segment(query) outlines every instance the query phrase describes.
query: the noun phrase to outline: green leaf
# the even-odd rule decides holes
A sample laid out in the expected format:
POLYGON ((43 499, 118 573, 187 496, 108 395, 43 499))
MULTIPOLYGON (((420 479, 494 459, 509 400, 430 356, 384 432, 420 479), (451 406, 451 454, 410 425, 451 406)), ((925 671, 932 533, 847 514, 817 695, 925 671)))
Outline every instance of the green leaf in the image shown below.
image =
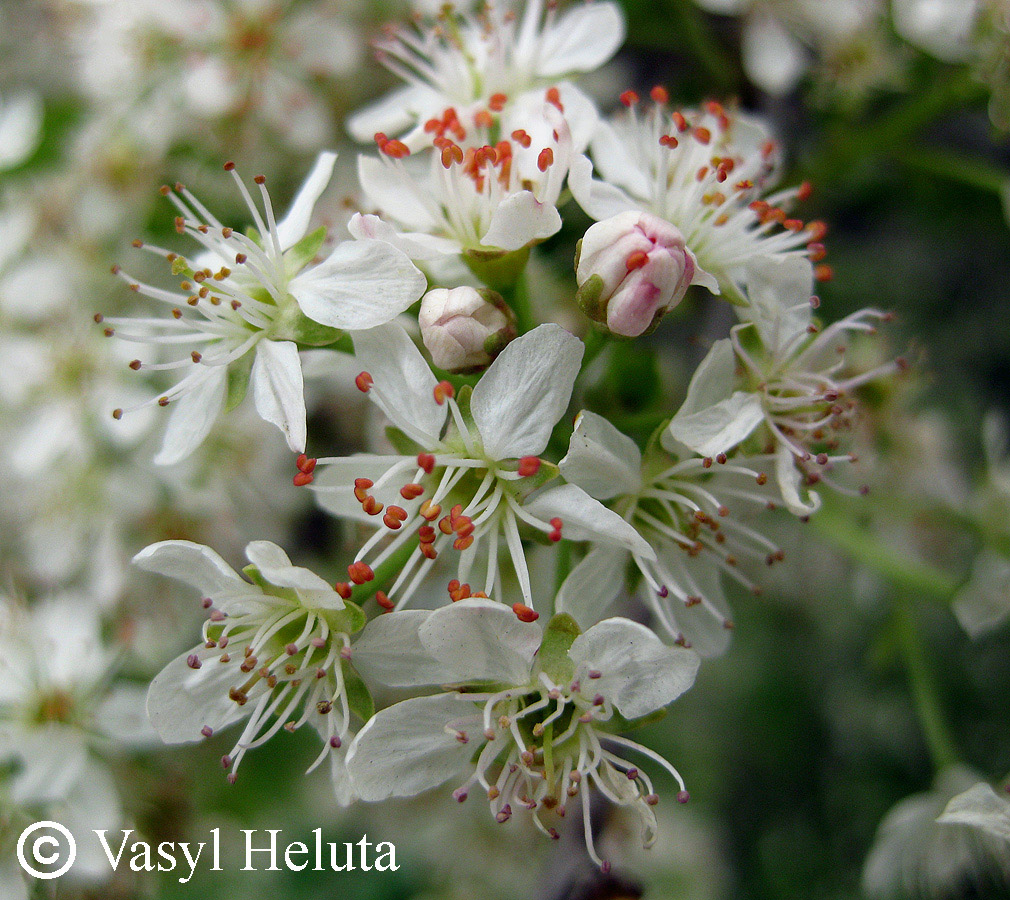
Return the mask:
POLYGON ((575 670, 574 664, 568 654, 575 639, 581 634, 581 630, 574 619, 566 613, 561 613, 552 617, 546 628, 542 642, 538 652, 538 658, 541 669, 551 680, 558 684, 570 682, 574 678, 575 670))
POLYGON ((253 359, 254 354, 247 353, 234 364, 228 367, 227 378, 226 411, 231 412, 242 402, 246 395, 250 378, 253 359))
POLYGON ((341 659, 341 666, 349 708, 356 715, 364 722, 369 721, 375 714, 374 702, 365 683, 347 660, 341 659))

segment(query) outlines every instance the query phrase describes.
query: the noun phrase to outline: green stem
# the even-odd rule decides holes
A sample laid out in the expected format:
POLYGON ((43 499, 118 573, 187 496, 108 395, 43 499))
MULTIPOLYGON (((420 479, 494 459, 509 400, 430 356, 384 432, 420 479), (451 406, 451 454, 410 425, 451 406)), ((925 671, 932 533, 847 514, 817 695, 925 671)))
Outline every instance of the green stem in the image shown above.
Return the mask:
POLYGON ((537 325, 529 295, 528 283, 525 272, 519 275, 510 291, 502 291, 504 298, 516 315, 518 333, 522 335, 533 329, 537 325))
POLYGON ((913 605, 909 598, 902 596, 895 601, 893 610, 895 629, 919 720, 935 771, 939 771, 957 762, 958 755, 942 709, 933 675, 929 668, 919 632, 916 624, 913 605))
POLYGON ((571 542, 566 540, 559 543, 557 551, 557 565, 555 577, 555 588, 554 593, 556 595, 567 578, 571 570, 571 542))
POLYGON ((883 577, 889 582, 913 595, 922 596, 948 604, 960 586, 958 581, 943 571, 920 560, 913 560, 882 545, 871 532, 833 503, 825 503, 821 509, 811 517, 811 525, 818 533, 858 562, 883 577))

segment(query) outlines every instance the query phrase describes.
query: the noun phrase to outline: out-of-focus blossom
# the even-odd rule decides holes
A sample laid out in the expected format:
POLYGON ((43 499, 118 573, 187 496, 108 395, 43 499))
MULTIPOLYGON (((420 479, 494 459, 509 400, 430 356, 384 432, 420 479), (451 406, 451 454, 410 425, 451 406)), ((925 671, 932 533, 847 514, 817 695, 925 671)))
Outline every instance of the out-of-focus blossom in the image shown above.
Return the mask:
POLYGON ((1005 794, 1000 797, 988 783, 981 782, 951 799, 937 820, 939 824, 965 825, 978 828, 987 833, 1005 841, 1010 841, 1010 801, 1005 794))
POLYGON ((0 171, 16 167, 29 158, 37 148, 41 137, 43 117, 43 105, 39 96, 31 92, 24 92, 0 98, 0 171))

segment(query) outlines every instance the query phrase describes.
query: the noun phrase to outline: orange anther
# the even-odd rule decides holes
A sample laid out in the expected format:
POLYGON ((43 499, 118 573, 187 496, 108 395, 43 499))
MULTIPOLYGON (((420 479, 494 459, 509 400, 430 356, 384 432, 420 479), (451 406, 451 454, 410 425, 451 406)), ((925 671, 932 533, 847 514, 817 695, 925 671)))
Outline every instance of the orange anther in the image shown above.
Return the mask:
POLYGON ((632 90, 627 90, 621 94, 619 98, 621 103, 626 107, 630 108, 637 104, 640 100, 639 94, 632 90))
POLYGON ((296 486, 305 486, 311 483, 315 479, 311 473, 303 472, 299 472, 293 476, 293 484, 296 486))
POLYGON ((351 581, 355 584, 360 585, 374 580, 374 573, 370 566, 362 561, 358 561, 348 566, 348 573, 351 581))
POLYGON ((424 488, 422 485, 415 483, 410 483, 403 486, 400 490, 400 495, 406 500, 413 500, 420 496, 424 493, 424 488))
POLYGON ((629 255, 626 261, 626 267, 629 272, 639 269, 647 265, 649 258, 646 252, 639 250, 629 255))
POLYGON ((341 598, 345 600, 350 599, 352 593, 352 589, 350 584, 346 582, 337 582, 334 587, 335 590, 341 598))
POLYGON ((492 95, 489 99, 488 105, 491 110, 495 112, 502 112, 507 101, 507 96, 503 93, 498 92, 492 95))
POLYGON ((380 607, 387 611, 391 611, 395 608, 395 604, 390 600, 385 592, 381 590, 377 590, 375 595, 375 599, 380 607))
POLYGON ((522 603, 518 602, 512 605, 512 610, 519 620, 525 623, 531 623, 535 621, 539 618, 539 613, 522 603))
POLYGON ((653 101, 660 104, 665 104, 669 102, 669 93, 667 89, 660 85, 655 85, 650 92, 650 96, 653 101))
POLYGON ((436 462, 434 455, 422 452, 418 454, 417 458, 418 466, 428 474, 432 472, 435 466, 436 462))
POLYGON ((468 549, 474 542, 474 538, 472 534, 464 537, 459 537, 452 543, 455 550, 462 551, 468 549))
POLYGON ((564 107, 561 100, 559 91, 557 87, 549 87, 545 94, 545 98, 548 103, 556 107, 560 112, 564 112, 564 107))
POLYGON ((433 390, 434 399, 438 405, 443 405, 447 399, 453 398, 455 393, 454 388, 448 381, 442 381, 437 384, 433 390))
POLYGON ((439 517, 442 511, 442 507, 438 504, 433 504, 430 500, 426 500, 422 504, 419 510, 420 516, 430 523, 439 517))
POLYGON ((367 372, 361 372, 355 379, 355 383, 357 387, 361 392, 366 393, 368 392, 373 382, 372 376, 367 372))
POLYGON ((540 468, 541 464, 541 458, 534 456, 527 456, 520 459, 518 465, 518 474, 522 477, 530 477, 536 475, 540 468))
POLYGON ((554 153, 552 148, 544 148, 540 153, 538 157, 538 167, 541 172, 545 172, 554 162, 554 153))

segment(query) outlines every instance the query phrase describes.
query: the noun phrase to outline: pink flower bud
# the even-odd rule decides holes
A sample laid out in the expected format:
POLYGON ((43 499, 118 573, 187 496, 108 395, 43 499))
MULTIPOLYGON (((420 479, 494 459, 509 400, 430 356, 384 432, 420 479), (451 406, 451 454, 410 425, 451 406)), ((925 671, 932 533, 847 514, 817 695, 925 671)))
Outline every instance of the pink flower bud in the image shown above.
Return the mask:
POLYGON ((694 255, 686 248, 684 236, 675 226, 647 212, 627 211, 595 224, 589 228, 582 241, 576 272, 579 289, 579 303, 588 316, 616 335, 636 337, 654 327, 662 316, 681 301, 690 285, 703 273, 697 266, 694 255))
POLYGON ((515 316, 501 296, 490 290, 464 286, 449 290, 441 288, 430 291, 422 299, 418 318, 423 342, 430 353, 435 365, 443 370, 456 373, 476 371, 488 366, 516 335, 515 316))

